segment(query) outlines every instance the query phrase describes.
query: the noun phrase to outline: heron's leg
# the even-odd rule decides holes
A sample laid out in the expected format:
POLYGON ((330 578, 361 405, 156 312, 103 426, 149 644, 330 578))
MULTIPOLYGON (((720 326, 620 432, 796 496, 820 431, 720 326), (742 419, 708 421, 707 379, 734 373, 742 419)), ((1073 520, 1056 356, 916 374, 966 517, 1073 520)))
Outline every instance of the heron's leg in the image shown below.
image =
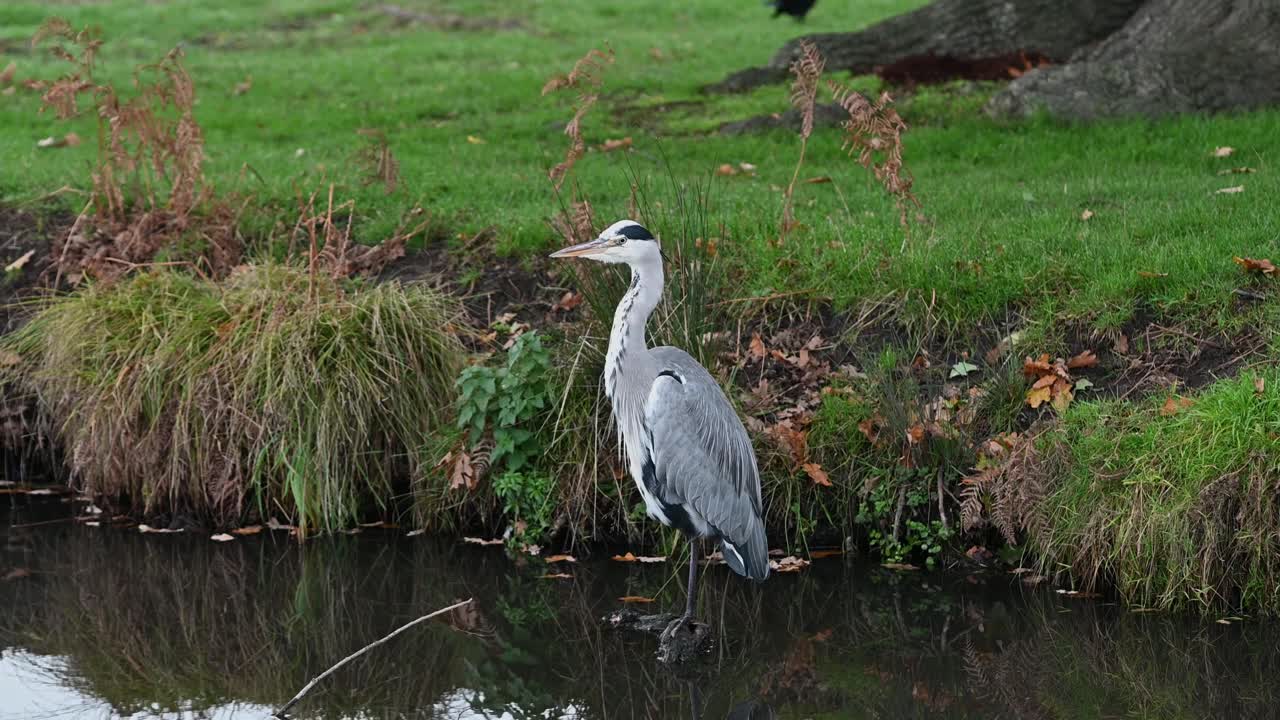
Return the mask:
POLYGON ((683 619, 687 622, 693 620, 696 603, 698 558, 700 543, 696 537, 690 539, 690 559, 687 594, 687 602, 686 611, 683 619))

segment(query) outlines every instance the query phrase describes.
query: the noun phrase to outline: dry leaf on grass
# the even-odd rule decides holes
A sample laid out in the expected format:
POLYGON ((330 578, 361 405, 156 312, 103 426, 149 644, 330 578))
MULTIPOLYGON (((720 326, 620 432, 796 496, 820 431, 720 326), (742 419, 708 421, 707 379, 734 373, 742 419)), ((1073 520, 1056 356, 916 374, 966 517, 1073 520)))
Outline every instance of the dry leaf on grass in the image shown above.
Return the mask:
POLYGON ((1194 405, 1194 400, 1183 397, 1177 397, 1170 395, 1165 401, 1160 410, 1160 416, 1172 416, 1194 405))
POLYGON ((631 137, 628 136, 620 139, 608 139, 600 146, 600 150, 604 152, 610 152, 616 150, 631 148, 633 142, 631 137))
POLYGON ((560 299, 557 303, 552 306, 552 311, 561 311, 568 312, 580 305, 584 296, 580 293, 572 291, 567 291, 560 299))
POLYGON ((1221 158, 1231 156, 1235 151, 1233 147, 1227 146, 1219 146, 1214 149, 1212 155, 1217 158, 1221 158))
POLYGON ((1087 221, 1094 217, 1095 213, 1089 209, 1085 209, 1081 214, 1080 219, 1083 221, 1087 221))
POLYGON ((825 487, 832 487, 832 484, 827 474, 819 464, 810 462, 802 465, 803 469, 810 479, 817 485, 825 487))
POLYGON ((767 353, 764 343, 759 333, 753 333, 749 346, 749 350, 751 357, 757 360, 763 360, 767 353))
POLYGON ((1090 350, 1084 350, 1070 359, 1067 363, 1067 367, 1070 369, 1088 368, 1096 366, 1098 362, 1096 355, 1090 350))
POLYGON ((1234 262, 1239 265, 1247 272, 1257 272, 1263 275, 1270 276, 1276 275, 1277 271, 1276 267, 1270 260, 1265 258, 1259 259, 1243 257, 1233 257, 1234 262))
POLYGON ((1259 376, 1254 379, 1255 394, 1260 395, 1264 394, 1265 390, 1265 378, 1259 376))
POLYGON ((1244 186, 1234 186, 1230 187, 1227 187, 1216 190, 1213 194, 1235 194, 1244 192, 1245 189, 1244 186))

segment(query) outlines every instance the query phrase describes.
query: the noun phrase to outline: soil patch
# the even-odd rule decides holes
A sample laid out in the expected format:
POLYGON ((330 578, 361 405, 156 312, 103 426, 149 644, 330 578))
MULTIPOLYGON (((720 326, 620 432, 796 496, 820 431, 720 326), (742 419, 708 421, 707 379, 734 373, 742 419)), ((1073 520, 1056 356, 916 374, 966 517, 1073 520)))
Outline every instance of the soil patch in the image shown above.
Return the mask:
POLYGON ((887 83, 897 86, 913 87, 917 85, 939 84, 955 80, 988 81, 1010 81, 1035 68, 1055 64, 1050 57, 1038 51, 1019 51, 1019 52, 976 58, 966 58, 930 53, 906 57, 893 63, 874 68, 874 73, 887 83))
POLYGON ((52 238, 66 232, 75 219, 68 213, 35 212, 0 206, 0 267, 8 267, 19 262, 22 267, 4 273, 0 280, 0 333, 9 333, 19 324, 24 313, 15 303, 43 289, 48 281, 46 271, 51 263, 50 249, 52 238), (26 257, 25 263, 20 263, 26 257))
MULTIPOLYGON (((780 129, 785 129, 799 134, 802 126, 802 114, 793 108, 784 112, 758 116, 742 120, 726 122, 719 126, 718 133, 725 135, 736 135, 780 129)), ((819 127, 837 127, 850 118, 848 114, 838 103, 816 104, 814 108, 814 126, 819 127)))

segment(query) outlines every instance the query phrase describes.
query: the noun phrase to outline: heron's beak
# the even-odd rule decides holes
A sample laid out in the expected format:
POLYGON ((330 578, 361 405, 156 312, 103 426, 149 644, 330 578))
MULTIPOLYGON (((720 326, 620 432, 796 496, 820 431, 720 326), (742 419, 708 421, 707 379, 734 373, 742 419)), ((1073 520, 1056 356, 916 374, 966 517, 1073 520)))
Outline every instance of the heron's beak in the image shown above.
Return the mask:
POLYGON ((599 253, 613 246, 615 243, 612 239, 600 237, 588 242, 564 248, 555 252, 550 255, 551 258, 580 257, 594 255, 599 253))

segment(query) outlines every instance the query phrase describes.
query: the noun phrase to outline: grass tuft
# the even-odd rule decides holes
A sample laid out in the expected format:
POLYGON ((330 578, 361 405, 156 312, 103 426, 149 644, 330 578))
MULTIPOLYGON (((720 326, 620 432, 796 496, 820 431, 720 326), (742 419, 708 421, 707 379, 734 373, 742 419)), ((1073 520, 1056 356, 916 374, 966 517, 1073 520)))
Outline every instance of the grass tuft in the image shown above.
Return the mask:
POLYGON ((1191 607, 1213 610, 1242 606, 1266 612, 1280 612, 1280 441, 1280 375, 1272 371, 1255 377, 1243 377, 1214 384, 1188 404, 1155 397, 1142 404, 1111 402, 1073 404, 1059 431, 1046 439, 1067 449, 1068 461, 1054 479, 1041 513, 1047 520, 1043 531, 1030 536, 1049 568, 1068 569, 1087 588, 1111 579, 1128 601, 1158 608, 1191 607))
POLYGON ((310 278, 305 270, 280 265, 246 266, 218 286, 169 269, 136 274, 114 285, 95 284, 74 295, 48 299, 25 327, 4 339, 4 347, 23 358, 4 378, 34 392, 46 417, 58 419, 48 428, 64 448, 75 481, 89 494, 123 499, 142 512, 189 512, 227 526, 253 516, 284 514, 306 531, 347 527, 373 499, 383 511, 396 479, 418 472, 418 453, 449 411, 461 348, 448 329, 456 309, 434 290, 391 283, 369 286, 324 277, 310 278))

